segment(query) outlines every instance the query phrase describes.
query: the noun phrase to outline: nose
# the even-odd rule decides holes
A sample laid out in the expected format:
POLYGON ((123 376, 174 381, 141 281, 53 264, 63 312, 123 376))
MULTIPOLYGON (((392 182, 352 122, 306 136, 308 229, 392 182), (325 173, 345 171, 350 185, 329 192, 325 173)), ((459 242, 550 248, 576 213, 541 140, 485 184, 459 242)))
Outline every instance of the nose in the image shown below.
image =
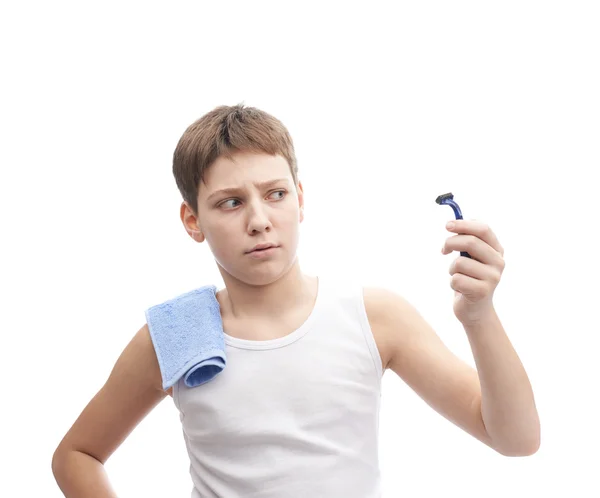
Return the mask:
POLYGON ((248 230, 249 233, 252 234, 265 231, 267 232, 271 230, 272 226, 271 222, 268 216, 264 207, 259 203, 253 203, 249 209, 248 230))

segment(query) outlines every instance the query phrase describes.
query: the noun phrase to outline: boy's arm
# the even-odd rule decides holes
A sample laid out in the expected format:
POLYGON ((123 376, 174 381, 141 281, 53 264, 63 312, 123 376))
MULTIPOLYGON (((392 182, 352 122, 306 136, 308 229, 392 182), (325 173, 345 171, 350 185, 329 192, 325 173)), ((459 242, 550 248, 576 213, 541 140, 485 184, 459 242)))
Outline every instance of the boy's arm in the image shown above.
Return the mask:
POLYGON ((489 325, 494 330, 466 329, 479 372, 451 352, 413 306, 401 297, 385 289, 365 289, 364 294, 366 310, 373 333, 382 353, 383 366, 392 370, 401 378, 430 406, 450 421, 480 441, 504 455, 523 456, 535 453, 539 444, 539 427, 535 410, 530 386, 522 366, 499 324, 490 320, 489 325), (482 384, 486 387, 488 413, 485 420, 490 426, 488 431, 482 413, 482 384), (502 439, 493 440, 490 434, 503 435, 502 439), (509 439, 512 432, 518 437, 509 439))
POLYGON ((104 464, 145 416, 168 394, 161 389, 161 376, 158 362, 146 323, 136 334, 119 357, 106 383, 88 404, 63 439, 53 455, 52 469, 58 485, 66 497, 116 497, 104 469, 104 464))

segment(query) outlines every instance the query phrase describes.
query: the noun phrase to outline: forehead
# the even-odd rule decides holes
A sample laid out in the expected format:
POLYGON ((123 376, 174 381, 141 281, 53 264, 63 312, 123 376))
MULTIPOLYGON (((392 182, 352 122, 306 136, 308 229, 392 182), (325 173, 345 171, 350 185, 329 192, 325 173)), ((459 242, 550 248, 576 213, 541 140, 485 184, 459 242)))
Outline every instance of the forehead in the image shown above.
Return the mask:
POLYGON ((247 184, 269 181, 278 178, 288 178, 290 182, 293 180, 287 160, 281 156, 274 156, 262 153, 246 152, 240 152, 233 155, 231 160, 224 157, 219 158, 205 171, 204 184, 199 193, 205 196, 216 190, 227 188, 243 187, 247 184))

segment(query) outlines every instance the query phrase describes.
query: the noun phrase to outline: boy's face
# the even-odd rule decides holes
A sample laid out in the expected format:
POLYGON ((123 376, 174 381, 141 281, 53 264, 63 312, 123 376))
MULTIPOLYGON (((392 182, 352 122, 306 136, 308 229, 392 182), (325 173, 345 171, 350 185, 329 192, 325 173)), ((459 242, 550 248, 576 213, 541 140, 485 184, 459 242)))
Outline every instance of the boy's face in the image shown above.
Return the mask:
POLYGON ((198 218, 184 202, 181 206, 181 217, 188 232, 198 243, 206 240, 225 280, 229 275, 250 285, 265 285, 276 280, 290 269, 295 262, 299 236, 299 224, 303 219, 303 195, 301 182, 296 189, 287 160, 283 157, 251 152, 241 152, 233 155, 233 161, 221 157, 206 170, 204 182, 200 185, 198 197, 198 218), (273 248, 263 251, 252 251, 258 244, 274 244, 273 248))

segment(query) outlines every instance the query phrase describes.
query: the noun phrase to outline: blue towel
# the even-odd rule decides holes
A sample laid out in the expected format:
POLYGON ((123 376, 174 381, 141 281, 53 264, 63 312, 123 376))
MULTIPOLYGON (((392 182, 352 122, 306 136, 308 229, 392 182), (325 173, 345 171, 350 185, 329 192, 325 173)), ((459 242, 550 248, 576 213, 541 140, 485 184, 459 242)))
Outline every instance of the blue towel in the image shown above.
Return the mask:
POLYGON ((219 303, 216 298, 216 286, 209 285, 187 292, 161 304, 150 307, 145 312, 147 323, 156 353, 162 375, 163 389, 166 390, 172 386, 182 377, 187 387, 194 387, 210 381, 226 367, 225 343, 219 303))

